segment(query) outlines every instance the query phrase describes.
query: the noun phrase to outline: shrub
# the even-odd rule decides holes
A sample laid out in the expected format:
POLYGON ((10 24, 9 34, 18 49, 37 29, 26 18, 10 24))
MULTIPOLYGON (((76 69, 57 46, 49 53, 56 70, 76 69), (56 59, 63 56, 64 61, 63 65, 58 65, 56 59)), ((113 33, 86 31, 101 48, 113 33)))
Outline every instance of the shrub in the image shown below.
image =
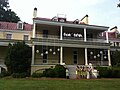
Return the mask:
POLYGON ((5 68, 1 68, 1 72, 0 77, 2 78, 3 77, 10 76, 9 72, 4 69, 5 68))
POLYGON ((33 78, 38 78, 43 77, 43 73, 38 73, 34 72, 32 75, 33 78))
POLYGON ((13 73, 11 76, 14 78, 24 78, 28 76, 26 73, 13 73))
POLYGON ((64 66, 62 65, 56 65, 54 69, 55 73, 56 73, 56 77, 61 78, 65 78, 66 76, 66 70, 64 66))
POLYGON ((118 67, 110 67, 112 68, 108 67, 97 67, 97 69, 99 72, 100 77, 105 78, 120 78, 120 68, 118 67))
POLYGON ((46 69, 43 73, 43 76, 48 77, 56 77, 56 73, 54 69, 48 68, 50 69, 46 69))
POLYGON ((46 69, 43 71, 44 70, 39 70, 31 75, 33 76, 31 77, 37 77, 35 78, 43 77, 47 77, 56 78, 54 77, 61 78, 65 78, 66 76, 66 68, 65 70, 64 66, 60 65, 56 65, 55 68, 52 67, 48 69, 46 69))

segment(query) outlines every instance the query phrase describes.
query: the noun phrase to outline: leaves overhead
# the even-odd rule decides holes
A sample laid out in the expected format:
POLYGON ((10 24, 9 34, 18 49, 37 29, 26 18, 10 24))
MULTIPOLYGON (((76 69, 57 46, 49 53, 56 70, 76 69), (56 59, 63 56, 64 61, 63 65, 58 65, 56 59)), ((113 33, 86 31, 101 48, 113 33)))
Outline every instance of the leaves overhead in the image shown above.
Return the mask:
POLYGON ((7 0, 0 0, 0 21, 13 22, 18 23, 16 22, 20 21, 20 19, 16 14, 15 12, 8 8, 11 7, 9 5, 9 1, 7 0))

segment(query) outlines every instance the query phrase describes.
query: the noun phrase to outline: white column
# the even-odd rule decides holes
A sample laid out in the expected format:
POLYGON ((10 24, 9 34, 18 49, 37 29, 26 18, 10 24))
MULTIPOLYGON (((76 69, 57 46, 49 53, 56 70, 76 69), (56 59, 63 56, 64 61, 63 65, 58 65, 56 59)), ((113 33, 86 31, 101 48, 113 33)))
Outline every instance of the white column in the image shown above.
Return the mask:
POLYGON ((87 54, 87 48, 85 48, 85 65, 88 65, 88 61, 87 54))
POLYGON ((86 36, 86 28, 84 28, 84 41, 86 42, 87 41, 86 36))
POLYGON ((34 61, 35 53, 35 46, 33 44, 32 49, 32 60, 31 64, 34 65, 34 61))
POLYGON ((35 38, 35 34, 36 24, 37 23, 33 22, 33 38, 35 38))
POLYGON ((60 63, 62 66, 63 62, 63 47, 60 47, 60 63))
POLYGON ((62 36, 63 32, 63 26, 60 26, 60 40, 64 39, 63 38, 63 34, 62 36))
POLYGON ((108 49, 108 65, 111 66, 111 60, 110 53, 110 49, 108 49))
POLYGON ((106 30, 106 42, 109 43, 108 36, 108 32, 106 30))
MULTIPOLYGON (((60 63, 62 66, 63 62, 63 47, 60 47, 60 63)), ((63 26, 60 26, 60 40, 63 40, 63 26)))

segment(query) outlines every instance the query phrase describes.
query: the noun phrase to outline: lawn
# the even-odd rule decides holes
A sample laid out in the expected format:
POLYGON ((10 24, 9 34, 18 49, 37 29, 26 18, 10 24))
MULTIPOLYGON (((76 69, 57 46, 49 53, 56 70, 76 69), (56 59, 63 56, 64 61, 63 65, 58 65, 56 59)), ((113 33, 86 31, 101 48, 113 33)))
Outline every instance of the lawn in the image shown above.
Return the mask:
POLYGON ((87 80, 74 80, 58 79, 0 79, 0 90, 120 90, 120 79, 99 79, 95 80, 97 79, 87 80))

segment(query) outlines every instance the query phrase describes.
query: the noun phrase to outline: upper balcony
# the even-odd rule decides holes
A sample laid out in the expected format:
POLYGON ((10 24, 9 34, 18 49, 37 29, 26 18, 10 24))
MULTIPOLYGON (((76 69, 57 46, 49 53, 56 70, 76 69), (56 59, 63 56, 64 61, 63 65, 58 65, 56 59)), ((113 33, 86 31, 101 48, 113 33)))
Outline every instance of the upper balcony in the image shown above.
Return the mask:
POLYGON ((38 21, 34 24, 33 33, 33 39, 32 37, 33 44, 42 45, 46 45, 46 44, 51 46, 54 45, 59 46, 80 47, 93 47, 93 46, 97 48, 107 48, 111 45, 107 42, 107 38, 101 37, 101 33, 108 29, 108 27, 96 26, 77 24, 62 23, 58 22, 53 22, 57 24, 50 23, 52 22, 50 21, 45 24, 45 21, 43 25, 42 23, 38 21))

